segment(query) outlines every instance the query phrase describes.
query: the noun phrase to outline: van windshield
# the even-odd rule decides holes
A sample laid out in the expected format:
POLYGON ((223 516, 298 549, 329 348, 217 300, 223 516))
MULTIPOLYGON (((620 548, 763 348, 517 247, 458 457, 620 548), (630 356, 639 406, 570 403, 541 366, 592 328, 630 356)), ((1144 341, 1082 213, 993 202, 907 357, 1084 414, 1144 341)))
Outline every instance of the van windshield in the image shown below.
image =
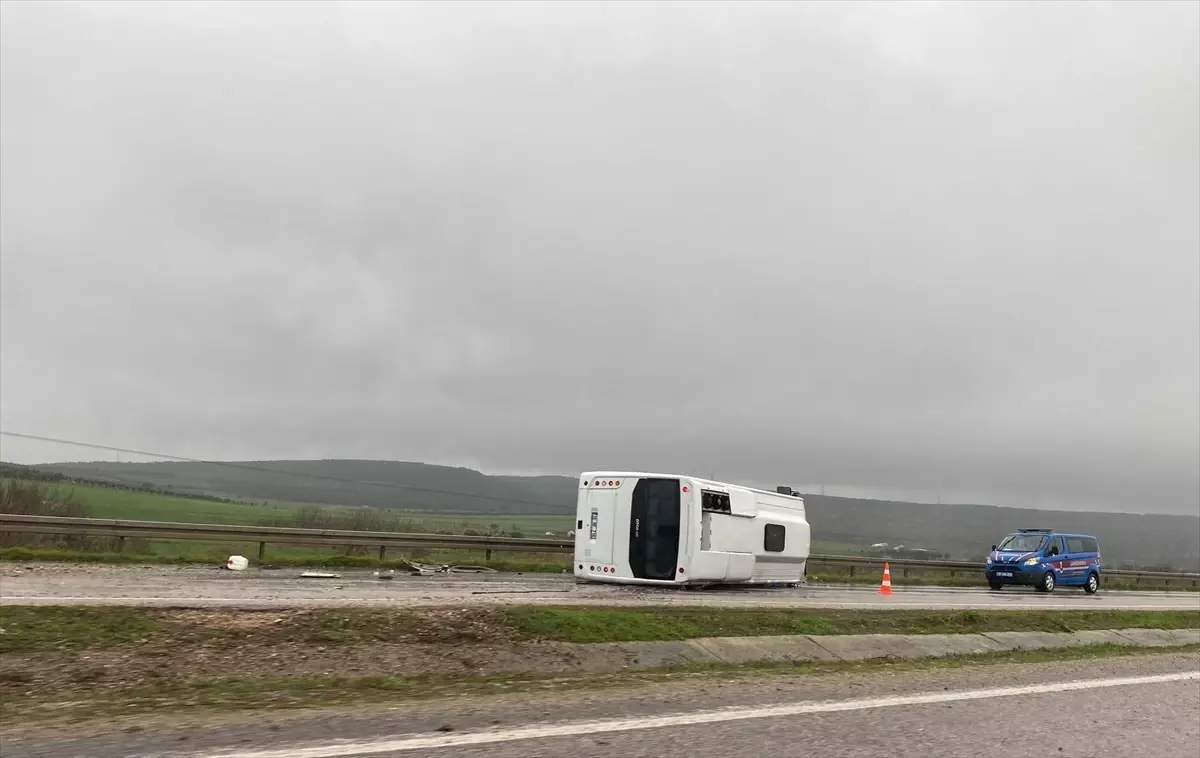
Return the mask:
POLYGON ((1007 537, 999 544, 997 549, 1001 551, 1032 552, 1040 550, 1043 545, 1046 538, 1045 535, 1037 534, 1015 534, 1007 537))

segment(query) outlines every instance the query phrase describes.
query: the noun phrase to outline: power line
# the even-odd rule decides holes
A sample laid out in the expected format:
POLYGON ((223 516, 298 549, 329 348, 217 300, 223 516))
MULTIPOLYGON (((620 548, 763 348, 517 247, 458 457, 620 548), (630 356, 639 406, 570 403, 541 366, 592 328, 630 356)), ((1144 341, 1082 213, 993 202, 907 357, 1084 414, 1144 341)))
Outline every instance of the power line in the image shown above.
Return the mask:
POLYGON ((487 495, 427 488, 393 482, 364 480, 305 472, 283 470, 241 463, 214 461, 99 444, 0 430, 0 435, 17 438, 134 455, 165 459, 172 461, 201 464, 240 470, 310 479, 387 488, 419 493, 461 497, 479 500, 541 507, 562 508, 564 504, 558 504, 487 495))

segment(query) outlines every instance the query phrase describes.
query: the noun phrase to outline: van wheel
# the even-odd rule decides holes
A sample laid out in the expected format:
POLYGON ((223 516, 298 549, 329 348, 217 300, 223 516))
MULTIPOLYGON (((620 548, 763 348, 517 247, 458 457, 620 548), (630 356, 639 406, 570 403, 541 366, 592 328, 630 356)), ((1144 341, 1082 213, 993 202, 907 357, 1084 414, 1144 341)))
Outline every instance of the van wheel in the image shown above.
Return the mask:
POLYGON ((1056 581, 1052 571, 1047 571, 1044 575, 1041 581, 1035 588, 1039 591, 1049 593, 1055 589, 1056 581))
POLYGON ((1087 594, 1096 594, 1099 588, 1099 578, 1097 574, 1093 573, 1088 575, 1088 578, 1084 588, 1087 594))
POLYGON ((1002 590, 1003 584, 998 582, 989 582, 989 586, 993 591, 997 591, 1002 590))

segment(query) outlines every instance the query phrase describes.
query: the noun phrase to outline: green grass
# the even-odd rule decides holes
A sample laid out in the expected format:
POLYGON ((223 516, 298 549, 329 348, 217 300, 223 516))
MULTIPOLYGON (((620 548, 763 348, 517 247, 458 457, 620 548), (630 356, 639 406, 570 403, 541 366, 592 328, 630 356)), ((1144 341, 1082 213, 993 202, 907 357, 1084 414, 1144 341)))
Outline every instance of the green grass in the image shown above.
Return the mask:
POLYGON ((348 608, 313 610, 213 610, 201 611, 113 606, 0 606, 0 654, 72 650, 98 650, 124 646, 131 643, 162 642, 179 651, 194 645, 220 643, 271 647, 280 644, 326 646, 344 644, 389 643, 464 644, 512 636, 494 610, 471 612, 454 611, 455 621, 447 623, 445 610, 412 610, 348 608))
POLYGON ((124 607, 46 607, 34 609, 18 607, 0 607, 0 653, 35 650, 98 648, 136 642, 158 636, 164 631, 161 625, 139 609, 124 607))
POLYGON ((1122 628, 1154 628, 1169 629, 1200 628, 1200 611, 1089 611, 1065 612, 1021 611, 963 611, 784 609, 720 609, 686 607, 624 609, 538 606, 515 606, 502 610, 507 624, 526 636, 557 641, 586 643, 632 641, 679 640, 703 637, 806 634, 821 635, 888 633, 901 634, 946 634, 1006 631, 1037 631, 1060 632, 1122 628))
POLYGON ((64 719, 78 721, 146 714, 157 716, 177 710, 196 716, 197 710, 214 712, 396 704, 473 696, 642 687, 682 679, 702 683, 714 677, 746 679, 774 675, 805 676, 846 673, 898 674, 903 672, 1005 664, 1033 664, 1087 659, 1148 656, 1200 651, 1200 645, 1159 648, 1137 648, 1106 644, 1063 649, 990 653, 911 661, 805 662, 750 664, 711 664, 631 673, 567 677, 519 676, 471 677, 309 677, 246 679, 217 679, 161 684, 93 697, 73 695, 68 703, 51 693, 1 696, 0 706, 8 718, 26 722, 64 719))
POLYGON ((74 500, 85 506, 89 517, 93 518, 200 523, 212 523, 248 525, 279 516, 293 508, 286 506, 229 503, 79 484, 49 483, 29 483, 39 485, 57 494, 74 500))
MULTIPOLYGON (((232 503, 103 487, 92 485, 30 482, 81 503, 91 518, 169 522, 225 524, 230 525, 258 525, 290 519, 298 509, 313 506, 332 511, 355 511, 363 508, 347 505, 277 501, 265 503, 232 503)), ((413 531, 463 530, 470 529, 485 531, 493 526, 507 531, 515 527, 530 537, 542 536, 547 531, 562 534, 573 527, 573 516, 569 514, 531 514, 517 515, 463 514, 406 510, 377 509, 395 517, 408 519, 415 523, 413 531)))
POLYGON ((166 640, 183 645, 229 638, 245 645, 272 645, 284 642, 328 645, 391 642, 416 642, 456 644, 496 640, 546 640, 577 643, 676 640, 704 637, 802 634, 825 635, 885 633, 914 634, 1032 631, 1063 632, 1119 628, 1200 629, 1200 611, 962 611, 787 609, 636 608, 626 609, 526 606, 453 610, 453 620, 446 621, 447 609, 395 609, 349 608, 297 611, 207 610, 200 621, 186 611, 129 607, 0 606, 0 652, 105 648, 146 640, 166 640))

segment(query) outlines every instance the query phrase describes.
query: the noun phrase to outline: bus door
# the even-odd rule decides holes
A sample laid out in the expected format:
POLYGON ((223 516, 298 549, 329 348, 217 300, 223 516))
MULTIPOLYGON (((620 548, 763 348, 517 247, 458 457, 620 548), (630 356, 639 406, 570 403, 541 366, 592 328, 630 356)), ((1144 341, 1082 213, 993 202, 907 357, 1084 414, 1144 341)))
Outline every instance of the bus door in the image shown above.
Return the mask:
POLYGON ((681 507, 680 482, 676 479, 639 479, 634 489, 631 504, 629 542, 629 563, 634 578, 671 581, 675 580, 679 551, 681 524, 681 507))

